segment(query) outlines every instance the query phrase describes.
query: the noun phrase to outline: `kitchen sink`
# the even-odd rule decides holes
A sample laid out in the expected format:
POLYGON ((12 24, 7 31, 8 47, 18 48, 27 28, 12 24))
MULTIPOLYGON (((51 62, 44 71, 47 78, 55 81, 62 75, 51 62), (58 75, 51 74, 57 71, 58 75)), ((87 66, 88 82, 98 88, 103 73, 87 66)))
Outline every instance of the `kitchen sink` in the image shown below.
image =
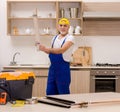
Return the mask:
POLYGON ((9 67, 41 67, 46 68, 44 67, 49 67, 49 65, 41 64, 17 64, 11 65, 10 63, 9 67))
POLYGON ((35 66, 35 64, 18 64, 21 66, 35 66))
POLYGON ((10 64, 10 66, 36 66, 38 64, 10 64))

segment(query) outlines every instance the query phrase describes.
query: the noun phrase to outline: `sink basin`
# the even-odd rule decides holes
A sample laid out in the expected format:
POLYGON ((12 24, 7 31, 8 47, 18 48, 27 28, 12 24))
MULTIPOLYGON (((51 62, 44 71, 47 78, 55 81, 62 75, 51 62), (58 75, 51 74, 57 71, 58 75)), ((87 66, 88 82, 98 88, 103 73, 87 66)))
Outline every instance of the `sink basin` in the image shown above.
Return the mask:
POLYGON ((21 66, 34 66, 34 64, 18 64, 21 66))
POLYGON ((12 67, 12 66, 17 67, 44 67, 42 68, 47 67, 50 65, 38 64, 17 64, 15 65, 8 65, 12 67))
POLYGON ((34 66, 36 64, 10 64, 10 66, 34 66))

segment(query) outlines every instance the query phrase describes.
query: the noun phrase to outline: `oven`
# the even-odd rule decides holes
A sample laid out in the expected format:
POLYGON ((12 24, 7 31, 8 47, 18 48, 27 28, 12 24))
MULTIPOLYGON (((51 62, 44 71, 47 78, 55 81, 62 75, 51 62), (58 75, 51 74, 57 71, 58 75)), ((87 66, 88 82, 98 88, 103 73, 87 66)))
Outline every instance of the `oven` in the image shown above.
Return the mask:
POLYGON ((90 74, 90 92, 120 92, 120 70, 118 69, 106 69, 108 70, 104 69, 91 69, 90 74))

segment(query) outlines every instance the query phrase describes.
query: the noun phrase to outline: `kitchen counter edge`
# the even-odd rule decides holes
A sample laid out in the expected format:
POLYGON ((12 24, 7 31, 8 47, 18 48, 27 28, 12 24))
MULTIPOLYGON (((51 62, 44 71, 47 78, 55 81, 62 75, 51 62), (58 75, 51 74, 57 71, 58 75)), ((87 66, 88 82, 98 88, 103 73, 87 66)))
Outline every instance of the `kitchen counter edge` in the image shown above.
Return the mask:
MULTIPOLYGON (((16 66, 4 66, 3 69, 18 69, 16 68, 20 69, 18 68, 25 69, 31 69, 29 68, 33 69, 35 68, 38 69, 36 68, 41 69, 48 69, 49 67, 49 65, 38 65, 26 66, 22 66, 18 65, 16 66)), ((92 66, 70 66, 71 69, 120 69, 120 67, 106 67, 102 66, 104 67, 92 66)))

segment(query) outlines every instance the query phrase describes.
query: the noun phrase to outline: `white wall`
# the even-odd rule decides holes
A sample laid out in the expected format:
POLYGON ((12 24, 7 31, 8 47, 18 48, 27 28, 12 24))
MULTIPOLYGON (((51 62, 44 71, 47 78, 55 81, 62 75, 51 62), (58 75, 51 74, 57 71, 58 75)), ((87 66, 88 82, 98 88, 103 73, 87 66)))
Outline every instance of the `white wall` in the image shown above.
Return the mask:
MULTIPOLYGON (((12 38, 6 35, 6 0, 0 0, 0 67, 4 66, 9 64, 12 59, 13 54, 17 51, 21 53, 21 55, 16 56, 16 59, 18 63, 25 63, 43 64, 48 64, 49 62, 48 56, 45 53, 37 51, 34 45, 34 40, 33 38, 25 37, 12 37, 12 38)), ((120 36, 106 37, 98 37, 88 36, 90 37, 80 38, 76 38, 77 41, 76 46, 87 45, 92 47, 93 59, 93 64, 95 64, 97 62, 106 63, 104 62, 113 63, 120 63, 120 49, 119 51, 120 46, 119 41, 120 43, 120 36)), ((47 45, 49 45, 51 38, 43 38, 42 41, 44 43, 47 45)), ((99 1, 97 0, 83 0, 86 2, 99 1)), ((106 0, 106 2, 110 1, 115 1, 119 2, 120 0, 106 0)), ((105 3, 105 0, 98 0, 100 1, 104 1, 105 3)))
POLYGON ((91 46, 92 46, 92 52, 93 60, 93 64, 98 63, 96 62, 105 63, 120 63, 120 49, 119 51, 120 47, 120 36, 112 37, 113 36, 109 37, 111 36, 107 37, 106 36, 104 37, 105 36, 101 37, 100 36, 98 37, 86 37, 85 40, 86 45, 91 46))

